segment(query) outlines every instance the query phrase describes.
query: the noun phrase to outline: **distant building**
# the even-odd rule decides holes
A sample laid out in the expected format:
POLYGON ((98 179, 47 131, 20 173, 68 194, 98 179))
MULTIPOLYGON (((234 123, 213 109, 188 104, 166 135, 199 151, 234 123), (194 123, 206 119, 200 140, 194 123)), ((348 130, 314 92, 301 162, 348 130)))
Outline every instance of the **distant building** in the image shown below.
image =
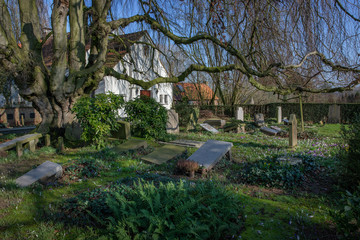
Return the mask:
MULTIPOLYGON (((139 32, 117 36, 123 40, 123 44, 116 41, 109 41, 109 49, 114 49, 117 53, 108 52, 106 60, 106 65, 112 68, 118 72, 124 72, 131 77, 141 80, 148 81, 153 79, 159 76, 164 77, 168 77, 168 75, 165 68, 160 60, 158 51, 143 43, 153 44, 152 40, 146 30, 139 32), (120 59, 121 56, 122 62, 120 59)), ((127 81, 123 80, 119 80, 111 76, 106 76, 100 83, 98 88, 94 94, 105 93, 109 91, 123 96, 125 101, 132 100, 140 96, 141 87, 131 84, 127 81)), ((149 89, 151 97, 168 109, 171 108, 173 100, 173 91, 171 83, 163 83, 155 85, 149 89)))
POLYGON ((194 105, 207 104, 211 104, 212 98, 213 100, 213 104, 218 106, 218 102, 219 98, 215 96, 213 90, 205 83, 176 83, 173 90, 174 96, 174 104, 175 104, 184 100, 185 99, 187 100, 189 104, 194 105))

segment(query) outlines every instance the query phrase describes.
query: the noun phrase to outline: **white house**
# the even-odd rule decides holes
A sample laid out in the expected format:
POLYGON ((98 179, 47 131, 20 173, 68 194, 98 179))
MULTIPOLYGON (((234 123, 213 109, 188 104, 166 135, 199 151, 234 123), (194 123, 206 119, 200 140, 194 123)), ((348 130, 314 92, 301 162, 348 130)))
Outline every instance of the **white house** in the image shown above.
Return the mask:
MULTIPOLYGON (((153 49, 152 47, 143 43, 154 44, 146 30, 140 32, 133 33, 117 36, 124 42, 120 43, 117 41, 109 41, 109 48, 110 52, 107 54, 106 65, 121 73, 125 73, 130 76, 137 79, 147 81, 151 80, 159 76, 166 77, 168 76, 165 68, 160 60, 158 51, 153 49)), ((111 92, 122 95, 125 101, 130 101, 140 96, 140 90, 143 90, 140 86, 133 85, 126 81, 110 76, 106 76, 100 83, 98 88, 95 92, 95 94, 111 92)), ((173 88, 171 83, 163 83, 152 86, 150 89, 145 89, 151 91, 151 97, 168 109, 170 109, 173 101, 173 88)))

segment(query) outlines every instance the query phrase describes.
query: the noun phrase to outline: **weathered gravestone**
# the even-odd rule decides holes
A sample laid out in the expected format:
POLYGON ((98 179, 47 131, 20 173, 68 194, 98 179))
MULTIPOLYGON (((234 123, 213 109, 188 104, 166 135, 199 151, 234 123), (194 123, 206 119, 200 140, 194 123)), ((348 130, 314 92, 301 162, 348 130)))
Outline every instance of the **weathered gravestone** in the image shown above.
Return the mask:
POLYGON ((261 131, 266 134, 272 136, 274 136, 278 134, 280 132, 278 131, 277 130, 266 127, 261 127, 260 130, 261 131))
POLYGON ((130 139, 125 142, 113 148, 116 152, 122 152, 139 149, 140 148, 147 148, 147 142, 143 140, 137 139, 130 139))
POLYGON ((283 131, 280 127, 274 126, 270 126, 270 128, 275 130, 279 132, 283 131))
POLYGON ((45 183, 52 179, 54 179, 58 178, 62 176, 62 166, 58 164, 54 163, 50 161, 47 161, 42 164, 36 168, 32 170, 20 177, 15 180, 16 184, 20 187, 26 187, 38 181, 42 183, 45 183))
POLYGON ((190 140, 183 139, 180 139, 172 141, 168 142, 165 142, 159 141, 160 144, 170 144, 180 146, 187 147, 191 147, 200 148, 205 142, 190 140))
POLYGON ((125 121, 119 121, 121 120, 117 121, 118 125, 118 129, 114 131, 111 132, 111 136, 114 138, 121 139, 129 139, 131 136, 130 127, 130 123, 125 121))
POLYGON ((46 134, 45 137, 45 146, 47 147, 51 145, 50 135, 48 134, 46 134))
POLYGON ((244 112, 242 107, 238 107, 236 111, 235 118, 237 120, 245 121, 244 120, 244 112))
POLYGON ((225 120, 215 119, 210 119, 203 122, 206 123, 212 126, 216 126, 222 128, 224 125, 225 127, 226 122, 225 120))
POLYGON ((277 109, 277 123, 280 124, 282 120, 282 110, 281 106, 278 106, 277 109))
POLYGON ((200 124, 201 127, 206 130, 210 132, 215 134, 219 133, 219 131, 208 124, 206 123, 202 123, 204 124, 200 124))
POLYGON ((262 113, 258 113, 254 115, 254 119, 255 125, 259 127, 265 125, 264 119, 264 115, 262 113))
POLYGON ((178 113, 174 110, 172 109, 167 112, 168 120, 166 124, 166 129, 167 133, 174 134, 180 133, 179 132, 179 118, 178 113))
POLYGON ((63 153, 65 149, 64 142, 64 141, 63 137, 58 137, 58 145, 57 152, 59 153, 63 153))
POLYGON ((340 105, 330 105, 329 107, 328 114, 328 118, 327 122, 330 123, 340 123, 341 118, 340 105))
POLYGON ((141 160, 142 160, 154 163, 159 165, 168 161, 183 154, 186 150, 186 148, 184 147, 172 145, 164 145, 164 146, 157 148, 154 151, 147 155, 142 157, 141 160))
POLYGON ((284 125, 289 125, 289 120, 285 118, 284 120, 283 118, 284 125))
POLYGON ((230 161, 231 159, 231 147, 234 145, 230 142, 228 142, 213 140, 208 140, 206 143, 190 156, 187 160, 193 161, 196 162, 206 170, 208 170, 212 168, 225 154, 228 154, 230 161))
POLYGON ((296 115, 291 113, 289 123, 290 124, 289 129, 289 145, 292 149, 293 148, 297 146, 297 122, 296 115))

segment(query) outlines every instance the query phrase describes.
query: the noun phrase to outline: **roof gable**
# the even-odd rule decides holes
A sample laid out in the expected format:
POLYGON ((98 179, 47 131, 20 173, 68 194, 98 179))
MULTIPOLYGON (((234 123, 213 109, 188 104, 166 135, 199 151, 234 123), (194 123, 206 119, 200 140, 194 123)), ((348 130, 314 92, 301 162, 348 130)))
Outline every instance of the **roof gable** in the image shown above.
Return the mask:
MULTIPOLYGON (((180 100, 185 97, 187 97, 189 101, 196 101, 207 100, 205 101, 211 100, 214 95, 213 91, 207 84, 203 83, 197 84, 199 83, 178 83, 174 84, 174 99, 179 101, 180 100)), ((215 96, 214 100, 218 100, 218 96, 215 96)))

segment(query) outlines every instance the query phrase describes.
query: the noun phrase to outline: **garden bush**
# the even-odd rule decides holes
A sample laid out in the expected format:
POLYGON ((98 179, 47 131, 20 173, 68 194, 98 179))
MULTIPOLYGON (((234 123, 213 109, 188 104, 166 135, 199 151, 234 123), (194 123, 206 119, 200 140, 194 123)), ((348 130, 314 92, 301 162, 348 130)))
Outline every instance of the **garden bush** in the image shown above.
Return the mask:
POLYGON ((127 116, 127 121, 131 122, 132 133, 136 136, 144 137, 148 139, 164 139, 167 135, 166 130, 167 114, 167 110, 159 103, 154 99, 146 96, 142 96, 134 100, 130 101, 125 104, 125 109, 127 116))
POLYGON ((122 106, 124 102, 122 97, 109 92, 108 94, 98 94, 93 98, 87 96, 79 99, 72 110, 75 114, 83 130, 82 136, 81 136, 84 141, 89 141, 95 143, 98 149, 104 146, 106 138, 110 135, 111 131, 117 129, 117 123, 116 119, 118 115, 118 111, 122 106))
POLYGON ((68 220, 83 224, 94 224, 100 227, 107 227, 107 231, 103 233, 106 237, 121 239, 223 239, 238 233, 243 225, 243 213, 241 201, 238 196, 215 183, 207 182, 192 183, 181 181, 175 182, 166 180, 158 182, 139 180, 130 184, 125 184, 128 180, 117 182, 108 188, 85 192, 74 198, 67 200, 62 210, 68 220))
POLYGON ((331 212, 331 214, 336 223, 339 230, 346 238, 350 239, 359 239, 360 235, 360 186, 358 186, 356 191, 352 193, 348 191, 344 194, 342 196, 341 200, 338 202, 339 210, 331 212))
POLYGON ((352 190, 356 189, 356 187, 360 185, 360 114, 356 114, 350 125, 348 127, 342 126, 342 137, 344 141, 348 146, 341 154, 340 159, 341 157, 340 166, 340 182, 343 187, 348 190, 352 190))

